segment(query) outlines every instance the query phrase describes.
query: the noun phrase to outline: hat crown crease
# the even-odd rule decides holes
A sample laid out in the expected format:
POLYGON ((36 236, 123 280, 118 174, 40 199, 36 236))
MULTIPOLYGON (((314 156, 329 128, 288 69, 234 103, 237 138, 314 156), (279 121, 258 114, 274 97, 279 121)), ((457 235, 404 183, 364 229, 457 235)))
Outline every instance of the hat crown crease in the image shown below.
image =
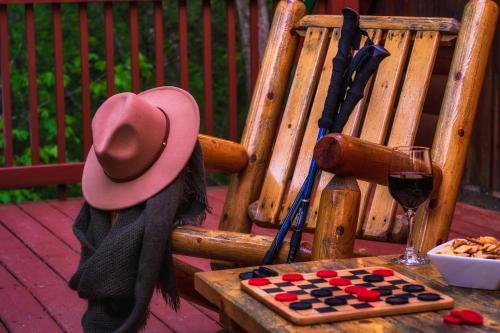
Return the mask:
POLYGON ((131 93, 122 93, 111 97, 101 105, 93 119, 92 126, 94 137, 94 149, 98 160, 107 176, 114 181, 126 181, 136 178, 146 171, 159 158, 168 134, 169 124, 168 116, 162 111, 138 95, 131 93))

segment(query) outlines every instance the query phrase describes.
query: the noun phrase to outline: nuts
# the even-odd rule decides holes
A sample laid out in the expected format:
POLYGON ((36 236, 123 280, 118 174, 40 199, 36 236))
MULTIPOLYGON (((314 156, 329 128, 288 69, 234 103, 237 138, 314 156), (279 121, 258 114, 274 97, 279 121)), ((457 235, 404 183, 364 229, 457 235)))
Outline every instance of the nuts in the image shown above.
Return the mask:
POLYGON ((488 259, 500 259, 500 241, 494 237, 488 236, 484 236, 476 238, 456 239, 449 245, 437 252, 438 254, 453 255, 467 257, 472 257, 488 259))

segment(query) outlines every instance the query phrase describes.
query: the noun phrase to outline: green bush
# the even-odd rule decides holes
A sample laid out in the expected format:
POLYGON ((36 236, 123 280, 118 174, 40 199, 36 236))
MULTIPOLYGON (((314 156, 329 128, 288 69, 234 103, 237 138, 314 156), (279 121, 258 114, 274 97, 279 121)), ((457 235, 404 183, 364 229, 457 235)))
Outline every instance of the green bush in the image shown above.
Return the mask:
MULTIPOLYGON (((38 108, 40 127, 40 163, 57 163, 58 153, 56 143, 57 136, 55 94, 54 55, 51 5, 41 4, 34 6, 35 14, 38 108)), ((13 143, 16 166, 31 165, 31 155, 29 121, 29 106, 25 22, 23 5, 8 5, 8 23, 10 38, 10 79, 12 98, 13 143)), ((79 161, 83 160, 81 86, 78 4, 61 4, 62 21, 64 72, 64 99, 66 130, 66 161, 79 161)), ((213 75, 214 132, 217 136, 228 137, 228 96, 225 6, 223 1, 212 1, 213 75)), ((89 47, 91 108, 93 113, 106 98, 104 31, 103 4, 88 3, 89 31, 89 47)), ((204 108, 203 83, 203 61, 201 13, 201 1, 188 1, 189 90, 198 102, 202 115, 204 108)), ((127 3, 113 3, 115 59, 115 78, 116 92, 130 91, 130 71, 129 12, 127 3)), ((139 37, 141 90, 155 86, 154 67, 154 52, 153 5, 149 3, 139 3, 139 37)), ((163 1, 164 11, 164 56, 166 85, 179 85, 179 63, 178 14, 177 0, 163 1)), ((57 186, 40 188, 0 191, 0 202, 4 203, 52 198, 57 197, 57 186)), ((238 82, 239 128, 243 127, 248 101, 243 58, 239 47, 237 55, 238 82)), ((209 184, 223 184, 227 182, 227 176, 210 175, 209 184)), ((3 134, 0 139, 0 166, 4 164, 4 141, 3 134)), ((79 185, 71 185, 68 191, 69 195, 81 195, 79 185)), ((3 117, 0 121, 0 131, 3 133, 3 117)))

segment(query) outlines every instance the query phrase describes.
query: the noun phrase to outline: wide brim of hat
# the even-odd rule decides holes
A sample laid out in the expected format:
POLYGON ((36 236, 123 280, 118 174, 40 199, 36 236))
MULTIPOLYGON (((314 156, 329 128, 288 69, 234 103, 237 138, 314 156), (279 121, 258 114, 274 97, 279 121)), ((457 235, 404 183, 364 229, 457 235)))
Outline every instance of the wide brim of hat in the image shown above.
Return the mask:
POLYGON ((96 157, 93 146, 90 150, 85 163, 82 180, 82 189, 85 200, 93 207, 105 210, 115 210, 127 208, 140 203, 155 195, 175 179, 187 163, 193 151, 199 130, 199 109, 193 97, 185 91, 177 87, 167 86, 145 91, 138 94, 152 104, 159 107, 167 113, 170 121, 170 128, 165 148, 155 163, 140 176, 130 181, 124 182, 114 182, 105 174, 96 157))

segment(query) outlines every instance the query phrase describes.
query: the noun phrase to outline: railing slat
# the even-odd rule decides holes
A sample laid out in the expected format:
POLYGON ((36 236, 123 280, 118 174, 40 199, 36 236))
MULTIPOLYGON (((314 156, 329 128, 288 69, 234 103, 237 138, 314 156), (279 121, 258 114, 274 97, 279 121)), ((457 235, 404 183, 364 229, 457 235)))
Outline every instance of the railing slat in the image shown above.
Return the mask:
POLYGON ((9 44, 8 21, 8 17, 6 5, 0 5, 0 54, 1 60, 0 67, 2 78, 2 102, 3 124, 4 148, 5 166, 12 166, 13 162, 12 124, 11 109, 10 73, 9 64, 9 44))
POLYGON ((66 158, 65 118, 64 97, 64 71, 63 56, 62 33, 60 4, 55 3, 52 8, 53 29, 54 37, 54 60, 55 70, 56 108, 57 130, 58 163, 62 163, 65 162, 66 158))
POLYGON ((114 73, 114 50, 113 27, 113 20, 112 3, 107 1, 104 5, 104 17, 105 39, 106 67, 107 97, 113 95, 115 90, 114 73))
POLYGON ((88 28, 88 22, 87 3, 79 3, 80 45, 81 78, 82 100, 82 116, 83 138, 83 158, 85 159, 92 143, 91 132, 91 114, 90 93, 89 86, 90 88, 89 63, 88 28))
POLYGON ((140 89, 140 83, 139 60, 139 50, 138 13, 137 2, 131 2, 129 7, 130 13, 130 36, 131 76, 131 90, 135 93, 139 93, 140 89))
POLYGON ((154 1, 154 28, 155 34, 154 38, 155 58, 155 70, 156 86, 163 86, 165 81, 164 74, 164 58, 163 60, 164 55, 163 48, 164 44, 163 41, 164 37, 163 30, 163 12, 162 1, 154 1))
POLYGON ((188 28, 187 11, 187 7, 186 0, 179 0, 179 7, 178 11, 179 19, 179 39, 180 75, 180 87, 188 91, 189 87, 188 59, 188 28))
POLYGON ((212 43, 211 20, 211 7, 210 0, 203 0, 202 17, 203 15, 203 59, 204 81, 204 129, 206 134, 213 135, 213 101, 212 92, 213 88, 212 71, 212 43))
MULTIPOLYGON (((63 51, 62 36, 61 13, 60 3, 54 3, 52 7, 53 31, 54 35, 54 54, 55 76, 56 113, 57 131, 57 157, 58 163, 64 163, 66 160, 66 134, 65 136, 66 128, 65 117, 64 94, 64 74, 63 51)), ((58 185, 58 197, 62 200, 66 198, 66 189, 65 185, 58 185)))
POLYGON ((28 92, 29 98, 30 122, 30 132, 31 156, 32 164, 39 164, 40 160, 39 149, 40 151, 39 138, 38 98, 36 77, 37 73, 36 60, 36 39, 35 34, 34 11, 33 4, 26 4, 25 9, 26 39, 28 67, 28 92))
POLYGON ((227 47, 228 69, 228 89, 229 103, 228 107, 229 117, 229 139, 236 142, 238 138, 237 127, 237 114, 238 110, 237 99, 237 75, 236 52, 236 18, 235 5, 234 0, 226 0, 226 10, 227 32, 227 47))
POLYGON ((250 24, 250 62, 251 90, 252 92, 257 78, 259 67, 259 38, 258 15, 258 0, 250 0, 250 12, 249 16, 250 24))

